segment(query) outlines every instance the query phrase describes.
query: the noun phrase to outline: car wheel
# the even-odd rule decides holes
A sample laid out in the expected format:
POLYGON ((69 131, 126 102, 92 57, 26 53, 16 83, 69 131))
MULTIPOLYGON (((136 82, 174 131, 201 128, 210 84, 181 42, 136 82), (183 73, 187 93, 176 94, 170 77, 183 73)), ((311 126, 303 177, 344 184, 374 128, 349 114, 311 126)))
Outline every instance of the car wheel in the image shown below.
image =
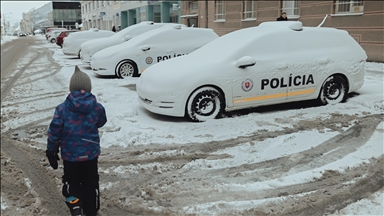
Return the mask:
POLYGON ((55 43, 56 41, 55 37, 54 39, 53 37, 51 40, 51 43, 55 43))
POLYGON ((188 100, 186 108, 187 117, 193 121, 197 121, 202 122, 212 119, 216 118, 222 111, 224 106, 224 101, 222 93, 215 88, 211 87, 202 87, 193 92, 188 100))
POLYGON ((116 76, 120 77, 118 78, 133 77, 137 77, 138 75, 138 69, 136 65, 133 61, 129 60, 123 60, 117 65, 116 70, 116 76))
POLYGON ((335 75, 336 76, 331 76, 327 78, 323 84, 322 88, 320 92, 319 99, 322 104, 334 104, 342 102, 344 102, 346 98, 347 92, 347 85, 346 81, 343 77, 335 75))

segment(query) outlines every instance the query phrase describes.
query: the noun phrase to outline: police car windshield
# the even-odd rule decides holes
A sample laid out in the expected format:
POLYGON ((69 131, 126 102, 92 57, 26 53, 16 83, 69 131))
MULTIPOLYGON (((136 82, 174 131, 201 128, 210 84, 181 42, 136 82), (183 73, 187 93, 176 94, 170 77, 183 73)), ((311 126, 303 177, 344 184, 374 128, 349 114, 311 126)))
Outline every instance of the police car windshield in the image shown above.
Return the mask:
POLYGON ((251 41, 255 40, 255 36, 251 36, 252 34, 250 30, 251 29, 243 29, 235 32, 229 33, 228 34, 218 38, 209 43, 197 50, 189 54, 190 55, 201 55, 204 53, 209 53, 209 55, 214 56, 219 56, 221 57, 230 56, 239 50, 251 41))

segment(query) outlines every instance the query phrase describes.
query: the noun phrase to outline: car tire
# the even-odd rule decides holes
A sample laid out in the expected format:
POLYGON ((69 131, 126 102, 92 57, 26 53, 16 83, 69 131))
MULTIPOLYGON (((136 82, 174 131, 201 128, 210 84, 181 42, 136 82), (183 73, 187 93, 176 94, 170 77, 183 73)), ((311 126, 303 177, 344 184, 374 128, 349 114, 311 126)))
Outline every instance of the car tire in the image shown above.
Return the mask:
POLYGON ((124 60, 117 64, 115 73, 117 77, 121 78, 130 77, 137 77, 138 75, 138 70, 137 66, 135 62, 131 60, 124 60))
POLYGON ((202 87, 193 92, 189 98, 187 102, 186 109, 186 115, 190 120, 198 122, 203 122, 211 119, 215 119, 218 115, 222 113, 224 105, 224 98, 222 93, 217 89, 213 87, 202 87))
POLYGON ((337 75, 334 75, 329 77, 325 80, 323 84, 319 95, 319 102, 325 105, 328 104, 334 104, 338 103, 343 102, 346 100, 348 89, 346 80, 341 76, 337 75))
POLYGON ((57 42, 56 41, 55 37, 54 39, 53 37, 50 42, 53 43, 57 42))

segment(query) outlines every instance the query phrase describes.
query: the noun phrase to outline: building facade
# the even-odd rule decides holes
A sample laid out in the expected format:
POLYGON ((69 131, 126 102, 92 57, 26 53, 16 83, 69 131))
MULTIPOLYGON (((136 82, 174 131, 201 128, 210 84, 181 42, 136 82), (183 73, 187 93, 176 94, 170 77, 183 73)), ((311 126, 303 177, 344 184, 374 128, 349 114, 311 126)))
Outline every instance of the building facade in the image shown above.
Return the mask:
POLYGON ((346 30, 365 50, 368 56, 368 61, 377 61, 384 62, 384 2, 380 1, 347 0, 311 1, 301 1, 297 0, 291 1, 284 0, 278 1, 258 1, 254 0, 240 1, 210 1, 206 0, 202 1, 194 0, 192 1, 182 1, 181 9, 182 13, 181 18, 181 23, 190 26, 196 26, 206 28, 211 28, 220 36, 239 29, 256 26, 265 21, 275 21, 280 16, 282 12, 286 12, 289 20, 297 20, 302 22, 304 26, 317 26, 323 22, 322 27, 331 27, 346 30))
POLYGON ((22 31, 28 32, 32 32, 40 28, 44 33, 47 28, 52 27, 61 27, 69 29, 73 29, 77 28, 77 25, 81 24, 81 12, 80 1, 53 1, 46 4, 41 7, 36 9, 34 8, 27 12, 23 13, 23 18, 20 25, 22 31))
POLYGON ((87 30, 91 28, 96 28, 106 30, 111 30, 114 25, 118 29, 123 29, 131 25, 139 23, 143 21, 152 21, 162 23, 180 23, 181 10, 180 9, 181 1, 161 1, 154 0, 150 1, 82 1, 81 6, 83 29, 87 30))
POLYGON ((120 24, 120 13, 121 9, 120 9, 122 2, 120 1, 81 1, 81 12, 82 16, 81 17, 83 26, 83 30, 87 30, 91 28, 96 28, 104 30, 111 30, 114 25, 117 28, 120 24))
POLYGON ((80 25, 82 21, 81 10, 81 6, 80 2, 76 2, 73 1, 69 2, 53 2, 52 8, 53 8, 52 12, 49 17, 49 19, 53 21, 53 26, 69 29, 77 29, 79 24, 80 25))
POLYGON ((180 6, 182 1, 161 1, 153 0, 151 1, 141 1, 141 5, 133 5, 128 2, 124 3, 130 8, 122 8, 121 15, 121 22, 122 28, 138 23, 145 21, 151 21, 159 23, 181 23, 180 17, 181 13, 180 6))

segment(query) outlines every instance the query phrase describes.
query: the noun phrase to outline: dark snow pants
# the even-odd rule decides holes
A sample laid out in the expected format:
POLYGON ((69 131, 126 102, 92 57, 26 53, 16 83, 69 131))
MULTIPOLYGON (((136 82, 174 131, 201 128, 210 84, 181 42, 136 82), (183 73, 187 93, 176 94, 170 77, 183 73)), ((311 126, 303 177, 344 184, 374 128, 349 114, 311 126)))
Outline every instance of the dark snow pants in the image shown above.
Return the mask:
POLYGON ((64 184, 62 188, 62 194, 67 198, 73 196, 80 199, 81 204, 84 214, 89 215, 96 215, 100 207, 99 192, 99 186, 98 163, 98 158, 89 161, 77 162, 70 162, 63 160, 64 168, 64 174, 62 178, 62 181, 64 184))

